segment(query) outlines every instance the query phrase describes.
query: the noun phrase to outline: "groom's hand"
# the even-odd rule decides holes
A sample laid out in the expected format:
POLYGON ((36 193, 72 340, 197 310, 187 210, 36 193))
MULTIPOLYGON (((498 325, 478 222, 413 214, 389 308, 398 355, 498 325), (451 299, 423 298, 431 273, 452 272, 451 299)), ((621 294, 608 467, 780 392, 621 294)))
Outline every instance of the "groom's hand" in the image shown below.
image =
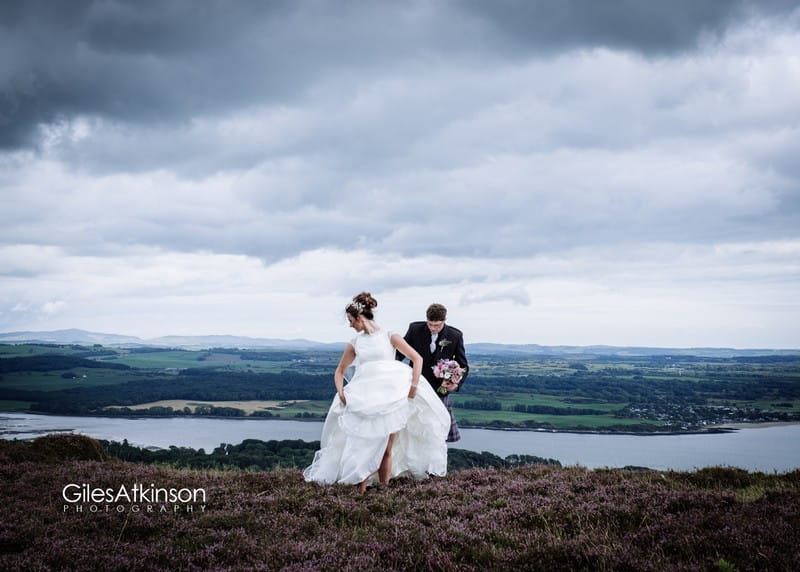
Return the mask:
POLYGON ((457 383, 455 383, 447 381, 448 382, 443 382, 443 387, 449 392, 451 392, 456 391, 459 386, 457 383))

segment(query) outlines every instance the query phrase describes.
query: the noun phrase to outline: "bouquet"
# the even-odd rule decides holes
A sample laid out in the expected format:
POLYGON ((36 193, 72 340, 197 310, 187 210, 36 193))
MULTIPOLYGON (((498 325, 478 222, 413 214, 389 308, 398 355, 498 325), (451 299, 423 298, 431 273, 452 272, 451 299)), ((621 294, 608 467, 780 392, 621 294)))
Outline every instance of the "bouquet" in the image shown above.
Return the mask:
MULTIPOLYGON (((435 376, 445 382, 459 383, 465 374, 465 368, 462 368, 459 363, 454 360, 448 359, 440 359, 432 368, 435 376)), ((437 390, 440 394, 446 394, 447 390, 441 384, 437 390)))

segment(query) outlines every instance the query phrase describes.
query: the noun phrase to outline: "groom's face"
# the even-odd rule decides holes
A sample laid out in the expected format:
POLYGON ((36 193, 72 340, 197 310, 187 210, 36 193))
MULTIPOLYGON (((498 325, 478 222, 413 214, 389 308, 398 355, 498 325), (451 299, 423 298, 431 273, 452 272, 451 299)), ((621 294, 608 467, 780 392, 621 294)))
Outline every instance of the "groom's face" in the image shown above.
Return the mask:
POLYGON ((428 320, 426 323, 428 328, 432 334, 435 334, 441 332, 445 324, 445 321, 432 321, 428 320))

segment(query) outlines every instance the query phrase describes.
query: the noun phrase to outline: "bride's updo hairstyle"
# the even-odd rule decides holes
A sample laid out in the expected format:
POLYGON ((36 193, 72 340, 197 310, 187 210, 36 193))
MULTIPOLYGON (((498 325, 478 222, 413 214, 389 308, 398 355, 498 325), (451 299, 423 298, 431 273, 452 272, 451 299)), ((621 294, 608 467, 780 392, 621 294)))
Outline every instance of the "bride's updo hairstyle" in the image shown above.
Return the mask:
POLYGON ((345 307, 345 312, 356 320, 361 315, 365 316, 368 319, 372 320, 374 317, 372 310, 378 305, 377 301, 369 292, 361 292, 361 293, 353 297, 353 301, 345 307))

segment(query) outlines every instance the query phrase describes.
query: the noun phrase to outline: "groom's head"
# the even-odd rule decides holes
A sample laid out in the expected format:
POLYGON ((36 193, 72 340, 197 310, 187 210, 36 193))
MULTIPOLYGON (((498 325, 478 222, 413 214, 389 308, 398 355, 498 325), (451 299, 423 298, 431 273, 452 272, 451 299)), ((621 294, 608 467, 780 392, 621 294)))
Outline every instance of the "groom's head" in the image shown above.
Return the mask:
POLYGON ((442 304, 434 303, 429 306, 426 312, 427 326, 431 333, 438 333, 443 329, 447 313, 447 309, 442 304))

